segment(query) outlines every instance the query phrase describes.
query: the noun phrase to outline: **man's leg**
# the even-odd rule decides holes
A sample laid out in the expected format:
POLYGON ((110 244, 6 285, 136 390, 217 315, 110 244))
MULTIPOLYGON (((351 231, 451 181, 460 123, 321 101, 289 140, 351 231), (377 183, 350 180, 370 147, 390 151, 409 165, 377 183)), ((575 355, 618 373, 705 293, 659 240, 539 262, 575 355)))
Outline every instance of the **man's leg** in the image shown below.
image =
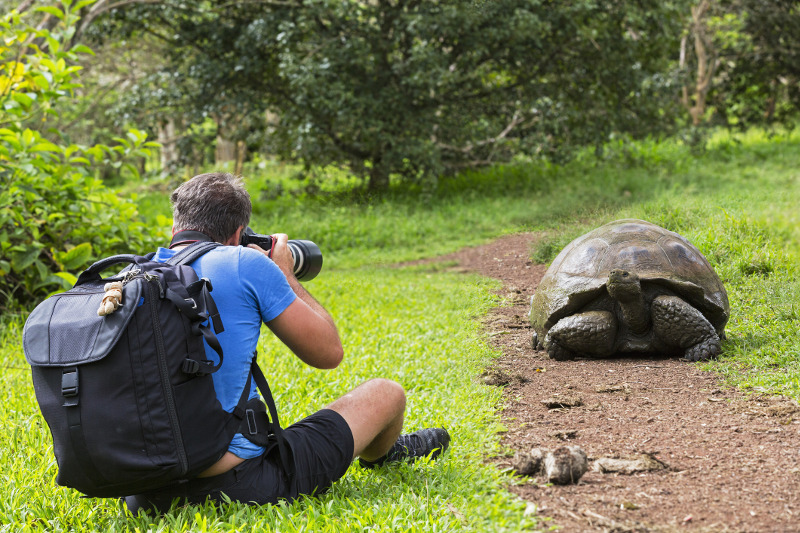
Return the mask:
POLYGON ((354 442, 354 457, 358 456, 369 461, 375 460, 387 453, 397 440, 402 428, 406 401, 404 389, 394 381, 379 378, 367 381, 332 403, 327 408, 335 411, 343 417, 352 431, 354 442))
POLYGON ((404 460, 408 461, 416 458, 428 456, 435 458, 449 446, 450 436, 445 428, 428 428, 404 435, 400 434, 402 427, 405 408, 405 392, 399 384, 385 379, 373 379, 363 384, 331 404, 327 407, 341 415, 350 428, 354 441, 354 450, 353 457, 360 456, 359 462, 362 467, 371 468, 385 463, 404 460))

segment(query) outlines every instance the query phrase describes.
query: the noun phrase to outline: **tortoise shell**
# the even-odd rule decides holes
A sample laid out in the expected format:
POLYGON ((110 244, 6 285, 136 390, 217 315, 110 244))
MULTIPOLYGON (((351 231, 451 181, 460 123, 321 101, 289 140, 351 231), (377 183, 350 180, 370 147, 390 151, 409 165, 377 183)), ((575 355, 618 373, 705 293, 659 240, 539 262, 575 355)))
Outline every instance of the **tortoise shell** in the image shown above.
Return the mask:
POLYGON ((721 335, 729 316, 729 306, 727 294, 718 276, 701 252, 684 237, 651 223, 635 219, 623 219, 606 224, 575 239, 563 249, 548 268, 531 301, 530 323, 541 339, 560 318, 574 314, 596 299, 606 294, 606 283, 611 270, 620 269, 637 273, 643 286, 658 285, 681 297, 701 312, 721 335))

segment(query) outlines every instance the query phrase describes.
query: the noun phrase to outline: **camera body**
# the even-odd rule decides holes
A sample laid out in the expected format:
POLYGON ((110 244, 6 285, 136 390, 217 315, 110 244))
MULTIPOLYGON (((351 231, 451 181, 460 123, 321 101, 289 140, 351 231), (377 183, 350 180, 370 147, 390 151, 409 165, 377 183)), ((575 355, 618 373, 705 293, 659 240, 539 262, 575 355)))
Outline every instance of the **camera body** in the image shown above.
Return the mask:
MULTIPOLYGON (((309 240, 301 240, 289 239, 288 246, 292 254, 294 262, 293 271, 297 279, 301 281, 307 281, 312 279, 318 275, 321 270, 323 260, 320 248, 313 242, 309 240)), ((256 234, 249 226, 242 232, 241 241, 241 245, 246 246, 249 244, 254 244, 270 252, 273 245, 273 239, 272 235, 256 234)))

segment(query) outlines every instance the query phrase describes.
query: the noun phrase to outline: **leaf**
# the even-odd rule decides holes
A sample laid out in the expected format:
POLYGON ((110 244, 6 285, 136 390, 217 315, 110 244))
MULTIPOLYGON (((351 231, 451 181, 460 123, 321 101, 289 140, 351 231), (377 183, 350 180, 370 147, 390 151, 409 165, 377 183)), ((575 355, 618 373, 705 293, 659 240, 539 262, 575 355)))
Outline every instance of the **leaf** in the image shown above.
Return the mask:
POLYGON ((50 87, 50 80, 46 76, 42 75, 35 75, 34 78, 34 83, 40 88, 47 91, 50 87))
POLYGON ((22 142, 23 146, 30 146, 36 139, 37 135, 30 129, 25 129, 22 135, 22 142))
POLYGON ((36 144, 30 148, 29 148, 28 152, 60 152, 61 148, 53 143, 48 141, 44 141, 36 144))
POLYGON ((75 286, 74 285, 77 281, 77 277, 74 275, 68 272, 56 272, 54 275, 62 279, 66 282, 71 286, 75 286))
POLYGON ((65 252, 53 252, 57 262, 61 265, 64 270, 74 270, 80 267, 89 261, 92 256, 92 247, 90 243, 84 242, 65 252))
POLYGON ((35 9, 35 11, 44 12, 48 13, 55 16, 61 20, 64 20, 65 16, 64 12, 60 9, 54 6, 40 6, 35 9))
POLYGON ((76 11, 88 5, 92 4, 97 0, 80 0, 73 6, 73 10, 76 11))
POLYGON ((34 99, 30 97, 27 93, 22 93, 16 92, 12 94, 12 98, 17 102, 21 104, 23 107, 28 108, 34 103, 34 99))
POLYGON ((50 274, 46 265, 41 261, 37 259, 34 263, 33 263, 37 270, 39 275, 39 279, 44 280, 48 278, 50 274))
POLYGON ((80 53, 87 53, 92 55, 96 55, 92 49, 85 45, 77 45, 70 50, 71 52, 80 53))
POLYGON ((15 272, 22 273, 37 260, 42 248, 36 247, 31 247, 26 250, 12 255, 11 266, 15 272))
POLYGON ((56 39, 48 35, 46 37, 51 53, 57 54, 59 50, 61 45, 59 41, 56 39))

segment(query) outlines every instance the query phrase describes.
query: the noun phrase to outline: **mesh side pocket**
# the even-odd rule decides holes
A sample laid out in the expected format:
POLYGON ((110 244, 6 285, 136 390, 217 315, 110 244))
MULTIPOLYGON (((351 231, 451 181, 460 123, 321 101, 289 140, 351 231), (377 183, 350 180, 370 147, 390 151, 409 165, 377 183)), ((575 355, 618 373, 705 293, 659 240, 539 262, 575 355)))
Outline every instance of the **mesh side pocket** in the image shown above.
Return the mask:
POLYGON ((92 350, 103 323, 103 318, 97 315, 97 311, 102 294, 75 294, 59 298, 55 305, 49 328, 50 342, 50 355, 52 363, 62 363, 80 360, 79 354, 87 354, 92 350))

